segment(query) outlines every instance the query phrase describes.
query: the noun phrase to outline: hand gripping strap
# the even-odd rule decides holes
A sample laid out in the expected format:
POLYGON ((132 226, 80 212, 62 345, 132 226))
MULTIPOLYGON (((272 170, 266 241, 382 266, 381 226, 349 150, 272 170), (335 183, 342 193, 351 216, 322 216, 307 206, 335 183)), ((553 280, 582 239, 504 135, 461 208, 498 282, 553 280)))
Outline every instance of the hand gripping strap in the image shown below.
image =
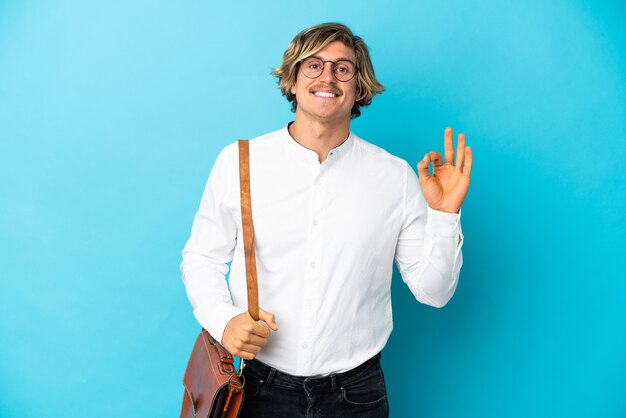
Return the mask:
POLYGON ((240 185, 242 228, 243 231, 246 272, 248 307, 248 311, 250 315, 255 321, 259 321, 258 287, 256 265, 256 260, 251 205, 250 182, 249 143, 247 140, 238 140, 239 150, 239 163, 240 185))

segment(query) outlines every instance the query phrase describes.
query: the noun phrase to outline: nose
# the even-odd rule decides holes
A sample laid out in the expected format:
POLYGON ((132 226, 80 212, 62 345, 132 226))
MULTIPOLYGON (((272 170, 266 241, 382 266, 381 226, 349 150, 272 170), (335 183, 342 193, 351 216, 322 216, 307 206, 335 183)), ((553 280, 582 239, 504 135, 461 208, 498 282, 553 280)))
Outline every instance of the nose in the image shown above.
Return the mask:
POLYGON ((323 80, 328 83, 335 83, 336 81, 332 69, 333 71, 333 64, 330 62, 326 62, 323 68, 322 74, 319 77, 320 80, 323 80))

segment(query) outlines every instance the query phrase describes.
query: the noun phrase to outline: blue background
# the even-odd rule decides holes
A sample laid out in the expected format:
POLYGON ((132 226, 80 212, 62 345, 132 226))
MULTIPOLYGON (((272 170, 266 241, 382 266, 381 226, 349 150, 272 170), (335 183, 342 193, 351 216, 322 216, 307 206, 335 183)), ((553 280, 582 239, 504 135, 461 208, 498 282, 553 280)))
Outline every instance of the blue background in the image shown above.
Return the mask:
POLYGON ((465 132, 475 154, 472 181, 462 216, 465 261, 456 295, 443 310, 418 304, 395 271, 393 292, 395 329, 382 357, 393 417, 626 417, 626 285, 624 276, 626 64, 625 3, 616 1, 433 1, 236 3, 137 1, 3 1, 0 6, 0 227, 2 264, 0 286, 0 417, 113 417, 175 417, 179 411, 184 367, 198 329, 178 271, 181 254, 212 163, 223 145, 280 128, 294 116, 269 73, 295 34, 307 26, 326 21, 345 22, 369 44, 377 76, 387 88, 351 127, 358 135, 415 164, 427 150, 442 150, 444 126, 465 132))

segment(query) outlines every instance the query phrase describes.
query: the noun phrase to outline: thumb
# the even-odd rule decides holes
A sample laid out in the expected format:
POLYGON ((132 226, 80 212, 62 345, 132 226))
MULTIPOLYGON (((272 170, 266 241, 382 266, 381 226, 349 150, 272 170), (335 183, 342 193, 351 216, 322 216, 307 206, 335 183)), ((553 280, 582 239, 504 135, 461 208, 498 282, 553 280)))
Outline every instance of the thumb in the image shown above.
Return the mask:
POLYGON ((265 322, 273 331, 277 331, 278 329, 277 325, 276 324, 275 319, 275 315, 260 308, 259 309, 259 319, 265 322))

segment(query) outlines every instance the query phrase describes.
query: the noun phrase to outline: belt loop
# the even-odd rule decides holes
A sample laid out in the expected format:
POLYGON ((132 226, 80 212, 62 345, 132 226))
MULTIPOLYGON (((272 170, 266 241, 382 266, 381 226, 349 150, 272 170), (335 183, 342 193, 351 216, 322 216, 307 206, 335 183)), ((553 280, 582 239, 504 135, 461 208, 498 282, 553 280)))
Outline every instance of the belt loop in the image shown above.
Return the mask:
POLYGON ((276 373, 276 369, 272 368, 271 368, 267 378, 266 383, 267 387, 269 387, 270 386, 273 379, 276 373))
POLYGON ((333 395, 337 395, 338 391, 336 379, 336 375, 334 374, 332 374, 330 375, 331 379, 331 384, 333 392, 333 395))

